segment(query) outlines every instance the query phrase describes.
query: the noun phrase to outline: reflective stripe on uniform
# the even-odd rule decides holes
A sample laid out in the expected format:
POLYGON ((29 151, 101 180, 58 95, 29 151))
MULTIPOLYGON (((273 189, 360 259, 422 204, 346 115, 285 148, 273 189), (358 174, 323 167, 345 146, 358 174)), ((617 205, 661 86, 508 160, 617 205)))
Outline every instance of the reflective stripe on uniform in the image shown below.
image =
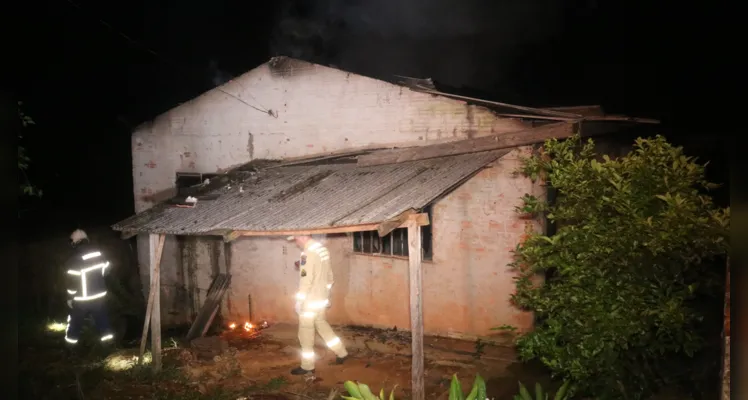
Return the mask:
POLYGON ((315 357, 315 353, 312 351, 306 351, 302 352, 302 357, 306 359, 312 359, 315 357))
POLYGON ((77 343, 78 340, 77 339, 73 339, 68 337, 68 332, 70 325, 71 317, 69 314, 67 318, 67 323, 65 331, 65 338, 66 342, 73 344, 77 343))
POLYGON ((105 263, 100 263, 93 266, 82 269, 81 272, 84 273, 84 274, 93 270, 99 269, 103 269, 109 266, 109 262, 103 262, 105 263))
POLYGON ((319 301, 311 302, 310 303, 306 305, 306 308, 313 310, 318 310, 326 307, 329 302, 328 300, 323 300, 319 301))
POLYGON ((84 261, 89 259, 94 258, 101 256, 101 253, 97 251, 95 252, 89 253, 82 256, 82 258, 84 261))
POLYGON ((326 247, 322 246, 319 242, 314 243, 308 247, 308 250, 315 251, 313 252, 317 253, 322 261, 326 261, 330 259, 329 251, 328 251, 326 247))
POLYGON ((297 292, 295 296, 296 299, 300 301, 306 300, 304 299, 306 298, 305 294, 301 293, 302 292, 297 292))
POLYGON ((113 339, 113 335, 111 334, 106 335, 102 336, 100 340, 103 342, 104 341, 110 340, 113 339))
POLYGON ((87 296, 77 296, 73 298, 76 301, 88 301, 97 299, 106 296, 107 292, 105 291, 95 295, 87 296))
MULTIPOLYGON (((100 269, 103 277, 105 269, 111 264, 108 262, 104 262, 79 270, 68 270, 67 273, 71 275, 80 276, 81 282, 81 295, 73 298, 76 301, 88 301, 104 297, 108 293, 105 291, 92 295, 88 294, 87 280, 86 277, 87 273, 100 269)), ((88 259, 102 255, 98 252, 86 254, 84 257, 89 256, 88 259)), ((77 291, 71 290, 69 288, 68 293, 73 294, 77 293, 77 291)))

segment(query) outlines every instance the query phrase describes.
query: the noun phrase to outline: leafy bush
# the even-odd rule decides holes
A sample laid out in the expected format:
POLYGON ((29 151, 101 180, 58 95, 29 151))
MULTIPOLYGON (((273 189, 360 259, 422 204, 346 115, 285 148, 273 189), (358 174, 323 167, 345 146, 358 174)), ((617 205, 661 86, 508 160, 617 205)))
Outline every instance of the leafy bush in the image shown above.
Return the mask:
MULTIPOLYGON (((374 395, 368 385, 362 383, 358 383, 351 381, 346 381, 344 384, 345 389, 346 389, 350 396, 340 396, 344 399, 349 400, 385 400, 385 395, 383 387, 380 391, 379 396, 374 395)), ((396 386, 395 386, 390 393, 389 400, 395 400, 394 393, 396 386)))
MULTIPOLYGON (((483 400, 487 399, 485 382, 481 376, 477 375, 475 379, 470 393, 466 396, 463 394, 461 384, 455 373, 452 378, 450 386, 449 396, 448 400, 483 400)), ((360 383, 356 383, 351 381, 347 381, 343 384, 350 396, 340 396, 344 399, 349 400, 384 400, 385 396, 384 389, 381 389, 379 396, 374 395, 368 385, 360 383)), ((395 400, 393 388, 388 399, 395 400)))
MULTIPOLYGON (((513 400, 549 400, 550 393, 544 391, 542 387, 539 383, 536 383, 535 388, 535 397, 531 396, 529 392, 523 384, 519 381, 519 389, 520 393, 517 395, 515 395, 513 400)), ((570 381, 566 381, 558 390, 552 400, 570 400, 570 394, 569 389, 570 381)))
POLYGON ((539 359, 557 375, 570 379, 587 392, 602 398, 640 398, 668 381, 675 369, 666 360, 676 357, 691 357, 704 343, 696 328, 705 317, 698 307, 700 296, 719 295, 721 272, 709 264, 726 253, 728 247, 729 209, 718 209, 704 192, 716 186, 705 180, 703 167, 658 135, 655 139, 637 139, 633 151, 618 160, 596 157, 592 141, 582 144, 578 136, 565 141, 549 140, 541 151, 523 161, 522 174, 542 180, 559 193, 553 205, 527 195, 517 212, 543 214, 558 227, 554 236, 531 234, 517 248, 513 267, 519 271, 513 301, 519 306, 535 312, 537 319, 536 330, 517 339, 520 355, 524 360, 539 359), (536 278, 539 273, 546 273, 546 282, 538 284, 536 278))
POLYGON ((486 387, 485 382, 480 375, 476 375, 472 388, 467 397, 464 396, 460 382, 455 373, 452 378, 450 386, 449 396, 448 400, 487 400, 486 387))

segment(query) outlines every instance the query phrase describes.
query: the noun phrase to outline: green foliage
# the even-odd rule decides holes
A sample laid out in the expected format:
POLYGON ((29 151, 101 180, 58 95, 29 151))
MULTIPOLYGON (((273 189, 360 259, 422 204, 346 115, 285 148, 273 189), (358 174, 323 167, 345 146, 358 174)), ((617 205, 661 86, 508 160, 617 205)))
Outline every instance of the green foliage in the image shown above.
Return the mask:
MULTIPOLYGON (((350 396, 340 396, 344 399, 349 400, 386 400, 383 387, 380 391, 379 396, 374 395, 368 385, 362 383, 358 383, 350 381, 346 381, 344 384, 345 389, 346 389, 350 396)), ((390 393, 388 400, 395 400, 394 393, 396 386, 395 386, 390 393)))
MULTIPOLYGON (((459 380, 455 374, 452 378, 450 386, 449 396, 448 400, 482 400, 487 399, 485 382, 481 376, 477 375, 474 381, 473 386, 470 392, 466 397, 463 393, 462 388, 459 380)), ((340 396, 344 399, 349 400, 385 400, 384 388, 380 390, 379 396, 374 395, 366 384, 345 381, 344 386, 350 396, 340 396)), ((394 393, 396 386, 390 393, 388 400, 395 400, 394 393)))
MULTIPOLYGON (((19 188, 21 195, 30 196, 35 196, 42 197, 42 190, 30 183, 26 174, 30 161, 31 161, 26 152, 25 148, 19 144, 18 147, 18 169, 23 179, 20 181, 19 188)), ((18 112, 19 118, 24 129, 28 128, 30 125, 34 125, 35 123, 32 118, 27 115, 21 110, 22 102, 18 102, 18 112)), ((23 134, 18 136, 19 141, 23 139, 23 134)))
POLYGON ((513 301, 522 308, 533 311, 538 319, 536 330, 518 339, 519 354, 524 360, 539 359, 557 375, 572 380, 581 389, 603 398, 640 398, 673 378, 673 369, 666 359, 686 360, 702 347, 703 339, 697 328, 704 316, 697 306, 704 297, 718 295, 721 283, 711 262, 727 253, 730 210, 717 208, 705 192, 717 186, 704 179, 704 167, 659 136, 653 139, 637 139, 633 151, 621 159, 597 158, 591 140, 583 144, 578 136, 565 141, 549 140, 540 152, 523 161, 522 173, 543 181, 559 191, 555 204, 548 205, 528 195, 521 212, 542 213, 558 227, 553 237, 534 234, 517 247, 513 267, 519 271, 513 301), (539 273, 546 273, 546 282, 538 284, 536 278, 539 273))
POLYGON ((482 400, 487 399, 485 382, 480 375, 476 375, 472 388, 466 398, 464 395, 459 380, 455 374, 452 378, 449 394, 449 400, 482 400))
MULTIPOLYGON (((532 397, 529 392, 523 384, 519 381, 519 389, 520 393, 514 396, 514 400, 549 400, 550 393, 544 391, 542 387, 539 383, 536 383, 535 388, 535 395, 536 396, 532 397)), ((571 397, 569 388, 570 386, 570 381, 566 381, 558 390, 552 400, 569 400, 571 397)))

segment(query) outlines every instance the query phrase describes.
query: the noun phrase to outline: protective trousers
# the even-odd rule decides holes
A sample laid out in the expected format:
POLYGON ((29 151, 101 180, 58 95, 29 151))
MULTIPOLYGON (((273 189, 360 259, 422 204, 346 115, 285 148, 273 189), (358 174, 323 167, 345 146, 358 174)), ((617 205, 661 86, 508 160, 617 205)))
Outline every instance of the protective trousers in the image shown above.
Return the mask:
POLYGON ((333 331, 331 327, 325 318, 325 310, 313 312, 309 311, 303 312, 300 316, 298 337, 300 342, 302 354, 301 368, 309 371, 314 369, 315 365, 315 354, 313 349, 315 340, 315 332, 319 334, 326 343, 326 344, 338 357, 342 358, 348 355, 347 351, 340 339, 333 331))
POLYGON ((92 315, 95 324, 97 328, 102 342, 110 341, 114 338, 109 321, 105 300, 103 298, 90 301, 73 301, 72 306, 71 313, 68 317, 65 339, 68 343, 73 344, 77 343, 80 337, 84 322, 87 315, 92 315))

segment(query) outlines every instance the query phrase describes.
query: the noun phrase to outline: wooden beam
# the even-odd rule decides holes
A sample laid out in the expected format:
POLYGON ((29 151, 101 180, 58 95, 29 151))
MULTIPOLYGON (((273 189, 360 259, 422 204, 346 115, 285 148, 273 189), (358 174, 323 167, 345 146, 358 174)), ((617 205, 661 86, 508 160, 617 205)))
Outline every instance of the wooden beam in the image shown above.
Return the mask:
POLYGON ((160 291, 160 287, 155 285, 160 284, 154 277, 154 271, 160 271, 160 261, 165 239, 165 235, 157 235, 151 234, 149 237, 149 249, 150 255, 149 259, 150 267, 150 279, 149 294, 146 311, 142 335, 138 360, 139 364, 143 364, 143 359, 148 333, 148 329, 151 321, 156 293, 160 291), (158 236, 157 241, 154 247, 154 236, 158 236))
POLYGON ((624 122, 632 122, 642 124, 660 124, 659 120, 647 118, 641 118, 624 116, 616 115, 610 115, 606 116, 589 116, 584 118, 585 121, 608 121, 615 122, 613 121, 624 122))
POLYGON ((548 139, 554 138, 558 139, 570 137, 579 131, 579 123, 558 122, 544 125, 530 129, 505 133, 483 137, 427 146, 422 146, 410 148, 380 152, 359 157, 358 166, 367 166, 389 164, 463 154, 510 148, 526 145, 541 143, 548 139))
POLYGON ((223 240, 225 243, 229 243, 242 235, 241 231, 232 231, 228 233, 223 235, 223 240))
POLYGON ((530 119, 549 120, 553 121, 557 121, 574 122, 582 118, 580 116, 568 117, 548 116, 532 114, 521 114, 511 113, 495 112, 493 113, 499 116, 509 118, 530 119))
POLYGON ((416 210, 410 209, 405 211, 399 215, 386 221, 381 223, 377 229, 379 237, 383 237, 404 224, 408 219, 409 216, 416 213, 416 210))
POLYGON ((151 248, 155 245, 159 246, 157 253, 152 250, 152 254, 156 253, 152 263, 153 267, 153 278, 155 282, 155 287, 153 307, 151 315, 151 345, 153 368, 155 372, 160 372, 162 367, 162 358, 161 349, 162 339, 161 335, 160 300, 160 266, 165 238, 165 234, 160 234, 156 235, 151 235, 151 248))
POLYGON ((137 235, 139 233, 136 231, 125 231, 121 232, 121 239, 126 240, 131 238, 137 235))
POLYGON ((412 368, 411 400, 425 400, 424 365, 423 331, 424 331, 423 322, 422 303, 423 299, 421 251, 421 230, 415 218, 409 218, 406 223, 408 231, 409 257, 409 281, 410 303, 410 312, 412 344, 412 368))
POLYGON ((568 113, 575 114, 586 117, 591 116, 605 116, 604 111, 600 105, 583 105, 581 106, 572 106, 552 107, 544 108, 547 110, 564 112, 568 113))
POLYGON ((553 110, 521 106, 505 103, 470 97, 426 89, 418 89, 417 91, 441 96, 470 101, 477 103, 481 103, 485 105, 490 105, 510 108, 540 115, 553 116, 572 118, 576 117, 576 115, 568 113, 553 110))
MULTIPOLYGON (((237 232, 241 232, 241 236, 283 236, 306 235, 328 234, 343 233, 347 233, 378 230, 380 223, 374 223, 372 224, 366 224, 347 226, 309 229, 297 230, 267 231, 234 231, 237 232)), ((430 225, 429 224, 428 214, 412 214, 418 216, 413 220, 420 226, 430 225)), ((395 228, 402 228, 407 227, 405 223, 395 228)))

